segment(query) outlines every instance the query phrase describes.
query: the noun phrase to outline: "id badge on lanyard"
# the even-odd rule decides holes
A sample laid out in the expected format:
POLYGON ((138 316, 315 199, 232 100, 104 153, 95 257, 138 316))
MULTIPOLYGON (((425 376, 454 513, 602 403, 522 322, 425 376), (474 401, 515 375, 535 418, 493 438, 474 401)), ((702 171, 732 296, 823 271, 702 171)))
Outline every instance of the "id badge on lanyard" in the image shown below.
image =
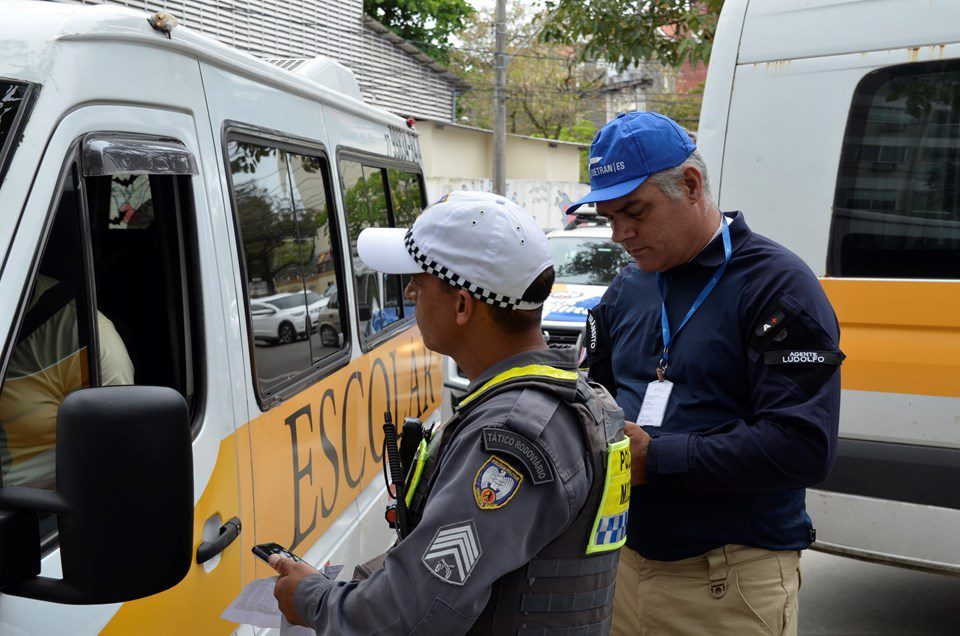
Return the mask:
POLYGON ((732 256, 732 247, 729 226, 724 216, 721 220, 721 232, 724 250, 724 261, 697 296, 675 333, 671 333, 665 302, 666 295, 665 283, 661 274, 656 274, 661 300, 661 326, 664 345, 661 358, 656 371, 658 379, 649 383, 637 419, 638 425, 658 427, 662 425, 666 409, 674 384, 665 377, 668 370, 670 348, 683 328, 715 288, 732 256))

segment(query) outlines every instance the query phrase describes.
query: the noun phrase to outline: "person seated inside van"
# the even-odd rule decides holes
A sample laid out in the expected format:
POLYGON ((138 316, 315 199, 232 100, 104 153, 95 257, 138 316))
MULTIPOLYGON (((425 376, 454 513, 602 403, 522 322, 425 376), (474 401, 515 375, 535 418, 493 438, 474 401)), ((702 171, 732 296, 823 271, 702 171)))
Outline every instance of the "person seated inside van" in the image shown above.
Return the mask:
MULTIPOLYGON (((76 303, 77 295, 68 284, 39 273, 31 296, 26 314, 11 355, 0 399, 0 482, 3 486, 22 485, 52 489, 55 477, 55 462, 56 418, 60 404, 71 391, 90 386, 86 343, 80 344, 76 303)), ((101 386, 134 384, 134 368, 125 346, 111 320, 98 311, 98 348, 100 360, 101 386)))

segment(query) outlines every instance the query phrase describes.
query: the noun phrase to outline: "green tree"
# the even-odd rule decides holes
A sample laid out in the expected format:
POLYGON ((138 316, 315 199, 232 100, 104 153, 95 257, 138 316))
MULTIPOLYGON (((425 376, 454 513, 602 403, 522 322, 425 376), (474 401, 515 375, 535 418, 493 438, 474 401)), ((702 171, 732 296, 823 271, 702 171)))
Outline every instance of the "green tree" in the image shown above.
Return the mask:
POLYGON ((682 126, 691 131, 697 131, 699 124, 699 118, 705 85, 702 81, 685 93, 674 93, 658 97, 654 96, 648 100, 651 104, 652 109, 671 118, 682 126))
POLYGON ((382 23, 400 36, 412 42, 433 58, 442 63, 447 63, 451 35, 458 33, 465 28, 468 20, 476 12, 467 0, 364 0, 364 9, 365 13, 382 23))
POLYGON ((723 0, 543 0, 546 11, 542 18, 543 30, 540 37, 545 41, 578 46, 581 59, 604 59, 622 68, 647 60, 657 60, 665 65, 677 67, 688 61, 692 66, 708 62, 723 0))
MULTIPOLYGON (((509 4, 507 54, 511 56, 507 72, 507 129, 509 133, 589 143, 597 127, 589 119, 603 119, 602 104, 597 92, 603 85, 606 73, 605 65, 581 62, 578 46, 541 42, 536 37, 538 31, 537 16, 526 3, 515 0, 509 4)), ((462 45, 451 51, 450 68, 465 78, 474 87, 458 101, 460 122, 488 129, 493 126, 493 63, 494 35, 492 14, 487 11, 479 14, 459 36, 462 45)))

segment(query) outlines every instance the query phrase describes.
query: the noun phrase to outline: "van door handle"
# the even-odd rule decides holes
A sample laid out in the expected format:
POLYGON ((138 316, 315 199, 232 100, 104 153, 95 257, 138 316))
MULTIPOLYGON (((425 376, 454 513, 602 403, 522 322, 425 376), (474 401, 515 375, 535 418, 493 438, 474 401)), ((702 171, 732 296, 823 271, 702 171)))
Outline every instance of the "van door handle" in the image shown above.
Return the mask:
POLYGON ((197 563, 202 564, 214 557, 225 549, 238 538, 241 532, 241 522, 238 517, 234 517, 221 526, 218 537, 211 541, 203 542, 198 546, 196 554, 197 563))

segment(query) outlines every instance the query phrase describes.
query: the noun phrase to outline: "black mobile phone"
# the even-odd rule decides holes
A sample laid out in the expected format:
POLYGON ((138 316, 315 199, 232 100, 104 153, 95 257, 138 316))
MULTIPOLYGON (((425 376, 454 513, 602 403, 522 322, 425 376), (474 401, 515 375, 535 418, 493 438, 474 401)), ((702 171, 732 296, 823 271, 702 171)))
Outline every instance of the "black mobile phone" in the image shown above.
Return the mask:
POLYGON ((289 551, 284 547, 276 543, 266 543, 253 546, 252 551, 255 555, 265 562, 268 562, 269 556, 272 554, 279 554, 298 562, 303 562, 303 559, 289 551))

